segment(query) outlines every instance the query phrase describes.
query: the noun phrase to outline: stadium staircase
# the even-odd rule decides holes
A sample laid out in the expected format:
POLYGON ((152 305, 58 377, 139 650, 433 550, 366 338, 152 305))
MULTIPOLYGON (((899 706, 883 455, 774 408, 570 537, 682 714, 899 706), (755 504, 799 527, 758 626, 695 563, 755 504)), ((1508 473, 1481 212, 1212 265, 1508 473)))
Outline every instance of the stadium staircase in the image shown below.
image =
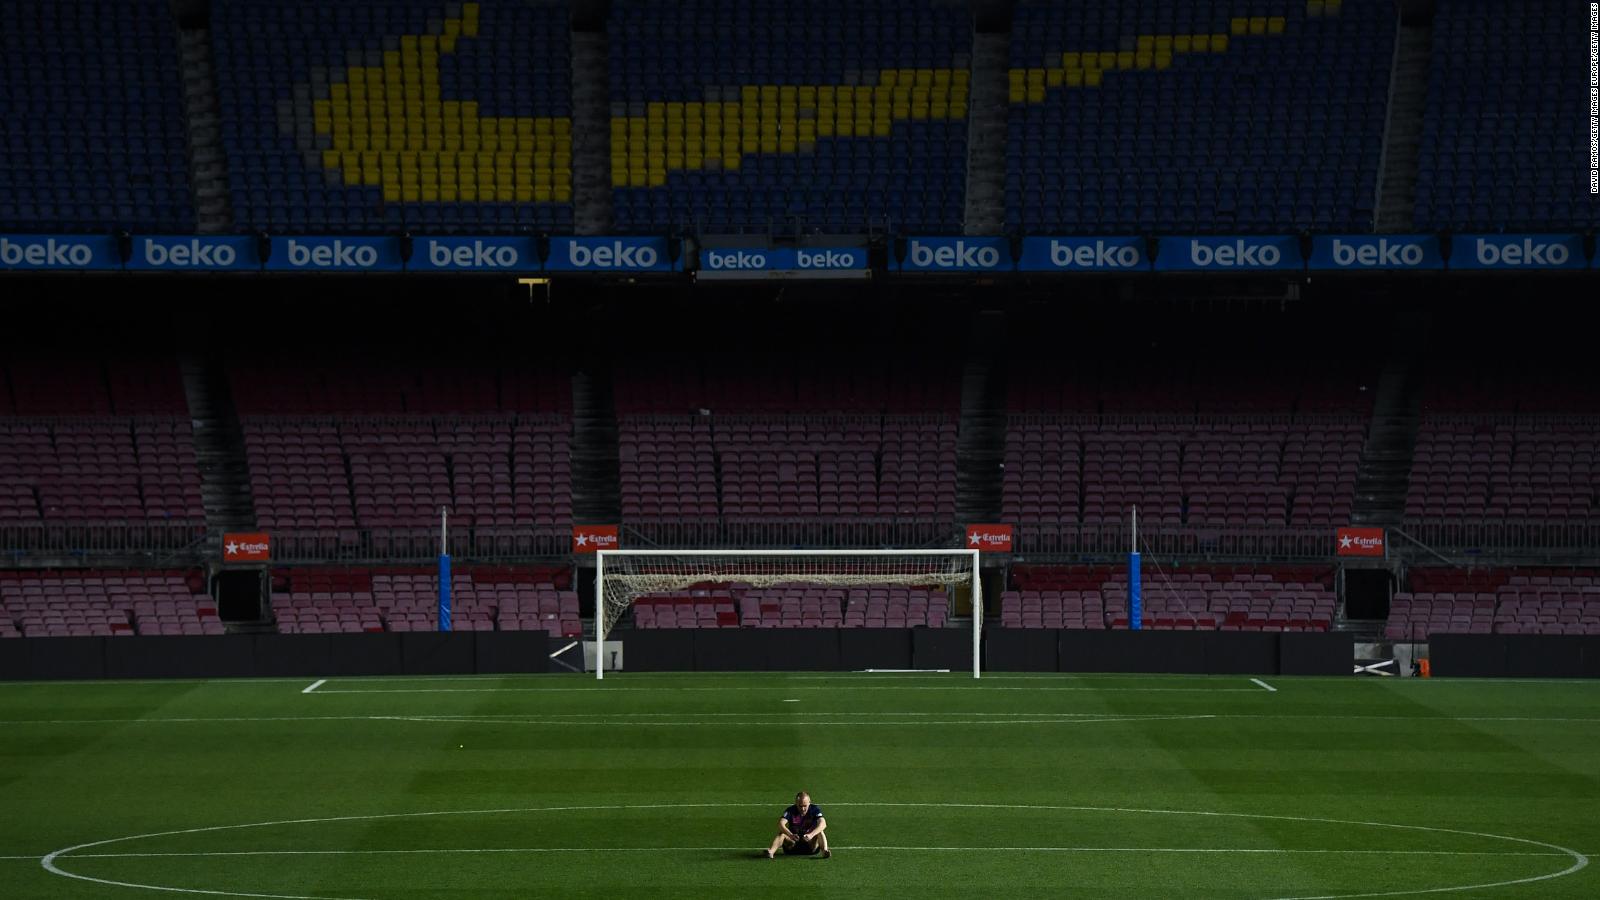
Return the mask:
POLYGON ((993 235, 1002 233, 1005 221, 1005 180, 1008 103, 1007 71, 1010 43, 1009 32, 987 33, 974 34, 969 122, 967 181, 964 217, 964 233, 970 235, 993 235))
POLYGON ((607 73, 609 69, 609 45, 604 31, 573 31, 571 59, 573 75, 573 179, 574 225, 577 233, 583 235, 607 234, 613 229, 613 198, 610 165, 610 136, 611 108, 607 73))
POLYGON ((218 558, 222 533, 232 531, 256 531, 257 520, 243 435, 226 377, 220 364, 189 355, 180 361, 186 397, 194 430, 195 453, 201 476, 201 492, 206 515, 208 543, 212 558, 218 558))
POLYGON ((1431 26, 1408 23, 1400 28, 1391 83, 1391 92, 1379 184, 1380 193, 1375 215, 1378 232, 1407 232, 1413 230, 1420 142, 1428 84, 1431 53, 1431 26))
POLYGON ((573 521, 578 524, 617 524, 621 516, 619 440, 611 378, 608 370, 575 373, 572 380, 573 416, 572 461, 573 521))
POLYGON ((179 42, 182 60, 185 103, 188 122, 190 183, 198 231, 203 234, 219 234, 232 232, 234 223, 229 192, 226 156, 221 143, 220 108, 216 88, 217 81, 208 28, 185 27, 181 30, 179 42))
POLYGON ((981 312, 972 321, 972 341, 963 373, 960 422, 957 446, 957 483, 956 506, 958 524, 999 522, 1001 514, 1007 420, 1006 413, 1006 321, 1002 312, 981 312))
POLYGON ((1421 390, 1419 382, 1408 360, 1397 354, 1387 362, 1380 378, 1371 423, 1359 466, 1352 515, 1353 525, 1394 526, 1401 524, 1420 421, 1421 390))

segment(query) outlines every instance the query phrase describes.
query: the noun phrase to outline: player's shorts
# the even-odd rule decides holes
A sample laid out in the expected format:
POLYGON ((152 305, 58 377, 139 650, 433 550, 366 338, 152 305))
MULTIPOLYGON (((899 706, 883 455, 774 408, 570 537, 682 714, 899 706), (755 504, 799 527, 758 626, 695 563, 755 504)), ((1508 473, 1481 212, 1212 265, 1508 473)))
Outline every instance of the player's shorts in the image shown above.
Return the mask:
POLYGON ((816 842, 806 843, 798 842, 794 842, 786 845, 784 849, 784 854, 795 855, 814 855, 820 851, 820 845, 816 842))

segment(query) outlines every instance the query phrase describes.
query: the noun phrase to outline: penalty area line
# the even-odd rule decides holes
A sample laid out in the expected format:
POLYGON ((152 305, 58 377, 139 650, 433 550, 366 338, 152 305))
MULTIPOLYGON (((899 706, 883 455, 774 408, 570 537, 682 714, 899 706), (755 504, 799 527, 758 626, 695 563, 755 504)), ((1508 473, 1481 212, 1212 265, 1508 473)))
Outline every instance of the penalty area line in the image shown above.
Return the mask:
POLYGON ((1259 678, 1252 678, 1251 681, 1255 684, 1266 690, 1268 692, 1277 692, 1277 689, 1259 678))
POLYGON ((312 683, 301 691, 302 694, 310 694, 316 691, 321 686, 327 683, 327 679, 322 679, 312 683))

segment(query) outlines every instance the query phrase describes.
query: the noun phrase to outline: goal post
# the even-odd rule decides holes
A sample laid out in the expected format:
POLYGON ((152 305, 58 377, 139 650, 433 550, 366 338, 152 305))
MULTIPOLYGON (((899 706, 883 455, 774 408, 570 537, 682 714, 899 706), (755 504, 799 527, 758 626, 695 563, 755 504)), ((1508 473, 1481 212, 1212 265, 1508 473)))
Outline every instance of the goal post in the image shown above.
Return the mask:
POLYGON ((800 585, 833 588, 869 588, 890 586, 954 588, 966 584, 971 590, 973 678, 980 678, 983 611, 979 551, 974 549, 912 550, 620 550, 597 551, 595 606, 595 678, 604 678, 604 647, 607 634, 639 598, 707 585, 738 585, 758 589, 800 585))

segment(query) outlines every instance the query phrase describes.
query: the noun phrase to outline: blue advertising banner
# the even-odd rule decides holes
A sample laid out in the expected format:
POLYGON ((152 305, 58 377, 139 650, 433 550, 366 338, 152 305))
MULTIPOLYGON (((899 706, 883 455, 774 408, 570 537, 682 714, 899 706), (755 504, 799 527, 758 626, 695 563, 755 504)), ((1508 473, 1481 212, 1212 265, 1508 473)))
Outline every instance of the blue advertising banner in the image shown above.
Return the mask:
POLYGON ((541 268, 533 238, 523 237, 416 237, 412 244, 412 253, 407 265, 408 271, 467 272, 536 272, 541 268))
POLYGON ((115 239, 109 236, 24 234, 20 235, 0 235, 0 269, 33 270, 120 270, 122 266, 115 239))
POLYGON ((803 248, 717 247, 701 247, 697 278, 703 280, 806 279, 860 279, 868 277, 868 252, 862 247, 803 248))
POLYGON ((1442 270, 1444 265, 1437 236, 1423 234, 1397 234, 1393 235, 1330 235, 1314 237, 1307 267, 1314 270, 1442 270))
POLYGON ((913 237, 908 240, 905 256, 901 263, 901 272, 998 272, 1011 270, 1013 266, 1007 239, 994 237, 941 238, 935 237, 913 237))
POLYGON ((662 238, 640 237, 594 237, 590 238, 553 238, 550 243, 550 253, 545 265, 546 270, 552 272, 670 272, 676 268, 668 257, 666 240, 662 238))
POLYGON ((273 271, 372 272, 400 271, 402 267, 398 237, 275 237, 271 239, 271 256, 264 268, 273 271))
POLYGON ((1586 267, 1581 235, 1575 234, 1458 234, 1453 237, 1449 268, 1453 270, 1496 270, 1581 269, 1586 267))
POLYGON ((1107 272, 1111 273, 1149 270, 1150 264, 1144 238, 1129 236, 1114 237, 1034 237, 1024 239, 1018 271, 1047 272, 1054 271, 1107 272))
POLYGON ((1154 269, 1163 272, 1186 271, 1275 271, 1300 269, 1303 262, 1296 237, 1287 236, 1222 236, 1218 237, 1165 237, 1160 240, 1154 269))
POLYGON ((256 248, 256 238, 247 236, 140 236, 133 239, 131 255, 125 267, 131 271, 252 271, 259 269, 261 265, 256 248))

